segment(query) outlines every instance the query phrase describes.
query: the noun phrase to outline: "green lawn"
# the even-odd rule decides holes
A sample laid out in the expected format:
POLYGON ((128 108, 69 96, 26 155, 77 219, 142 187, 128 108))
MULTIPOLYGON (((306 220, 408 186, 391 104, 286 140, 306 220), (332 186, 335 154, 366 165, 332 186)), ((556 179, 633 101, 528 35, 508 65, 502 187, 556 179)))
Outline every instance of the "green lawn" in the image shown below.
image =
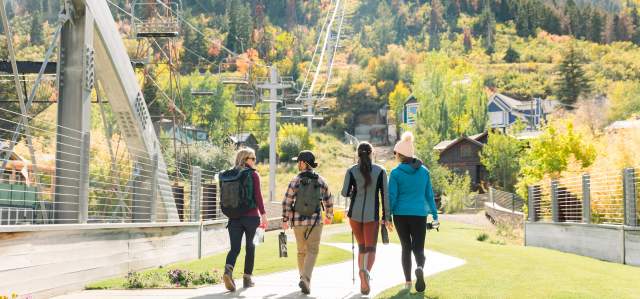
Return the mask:
MULTIPOLYGON (((458 257, 468 261, 464 266, 427 278, 428 288, 424 298, 610 298, 640 298, 640 268, 601 261, 594 259, 546 249, 513 245, 495 245, 490 243, 495 237, 482 243, 475 239, 484 230, 472 226, 450 222, 442 223, 441 232, 430 232, 427 236, 427 249, 458 257)), ((377 298, 422 298, 422 294, 404 294, 400 292, 401 285, 382 294, 377 298)), ((333 235, 332 242, 350 242, 350 234, 333 235)), ((398 242, 397 236, 393 233, 392 242, 398 242)))
MULTIPOLYGON (((293 269, 297 268, 295 243, 288 244, 289 258, 279 258, 278 253, 277 235, 280 231, 266 232, 265 242, 256 248, 256 258, 254 270, 254 275, 259 275, 293 269)), ((158 287, 170 287, 167 274, 170 269, 182 269, 197 273, 219 269, 221 272, 224 266, 227 252, 224 252, 197 260, 175 263, 159 268, 142 271, 141 274, 148 277, 154 277, 159 283, 158 287)), ((334 247, 321 245, 317 265, 324 265, 336 263, 351 259, 351 252, 339 249, 334 247)), ((115 289, 124 288, 125 278, 121 276, 93 283, 86 286, 87 289, 115 289)), ((236 271, 234 271, 234 277, 241 277, 244 265, 244 247, 236 263, 236 271)))

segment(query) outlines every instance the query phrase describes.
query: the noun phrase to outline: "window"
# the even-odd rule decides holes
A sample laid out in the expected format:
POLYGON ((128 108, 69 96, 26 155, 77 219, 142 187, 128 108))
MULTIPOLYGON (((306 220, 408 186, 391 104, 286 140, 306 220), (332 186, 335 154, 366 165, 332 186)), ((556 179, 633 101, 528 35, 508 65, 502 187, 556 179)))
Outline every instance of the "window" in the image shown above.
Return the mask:
POLYGON ((461 157, 464 158, 468 158, 472 156, 472 150, 470 145, 468 144, 464 144, 460 147, 461 157))
POLYGON ((496 112, 489 112, 489 116, 491 124, 492 127, 505 125, 504 124, 504 112, 500 111, 496 112))

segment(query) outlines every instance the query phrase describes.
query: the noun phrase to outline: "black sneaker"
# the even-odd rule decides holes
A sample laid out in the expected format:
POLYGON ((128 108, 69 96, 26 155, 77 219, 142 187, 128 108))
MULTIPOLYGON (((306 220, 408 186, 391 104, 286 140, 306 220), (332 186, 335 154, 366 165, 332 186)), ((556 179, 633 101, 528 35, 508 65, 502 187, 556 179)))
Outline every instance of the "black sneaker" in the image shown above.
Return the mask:
POLYGON ((418 267, 415 271, 416 278, 416 282, 415 287, 417 292, 424 292, 426 288, 426 284, 425 283, 423 269, 420 267, 418 267))
POLYGON ((299 288, 300 286, 301 291, 303 294, 308 295, 310 294, 310 289, 308 283, 301 279, 299 283, 299 288))

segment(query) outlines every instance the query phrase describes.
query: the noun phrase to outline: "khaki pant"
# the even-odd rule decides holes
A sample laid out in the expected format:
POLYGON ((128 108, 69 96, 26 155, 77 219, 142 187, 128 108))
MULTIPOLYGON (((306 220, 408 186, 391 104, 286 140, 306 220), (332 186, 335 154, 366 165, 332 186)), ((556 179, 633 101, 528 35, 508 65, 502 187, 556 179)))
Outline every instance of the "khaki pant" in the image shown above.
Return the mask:
POLYGON ((319 250, 320 240, 321 242, 322 224, 318 223, 313 229, 307 240, 304 237, 306 231, 312 227, 310 226, 300 226, 294 227, 294 230, 298 252, 297 257, 299 273, 301 278, 310 283, 312 272, 316 262, 319 250))

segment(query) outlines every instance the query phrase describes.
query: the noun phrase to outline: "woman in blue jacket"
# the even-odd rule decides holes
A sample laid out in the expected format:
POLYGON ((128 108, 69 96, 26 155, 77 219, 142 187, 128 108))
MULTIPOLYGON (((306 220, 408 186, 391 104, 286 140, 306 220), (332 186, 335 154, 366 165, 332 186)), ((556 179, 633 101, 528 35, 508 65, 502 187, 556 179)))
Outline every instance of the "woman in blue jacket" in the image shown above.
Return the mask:
POLYGON ((427 215, 432 214, 434 227, 439 226, 438 217, 429 171, 420 160, 414 157, 413 135, 407 131, 395 146, 394 151, 396 158, 400 163, 390 174, 389 185, 389 201, 394 224, 402 246, 402 264, 406 281, 404 289, 411 289, 411 272, 412 268, 411 253, 415 256, 417 267, 415 271, 416 279, 416 291, 423 292, 426 287, 423 268, 425 263, 424 247, 427 224, 427 215))

